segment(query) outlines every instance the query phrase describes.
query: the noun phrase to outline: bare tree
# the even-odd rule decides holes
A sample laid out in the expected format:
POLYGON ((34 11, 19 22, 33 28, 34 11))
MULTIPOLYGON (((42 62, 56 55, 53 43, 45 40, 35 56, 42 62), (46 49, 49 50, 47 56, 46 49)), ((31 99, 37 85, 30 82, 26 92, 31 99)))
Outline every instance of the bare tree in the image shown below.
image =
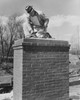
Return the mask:
POLYGON ((7 24, 5 26, 1 24, 0 25, 0 41, 1 45, 2 49, 1 47, 2 51, 2 58, 4 59, 5 56, 6 58, 7 61, 9 57, 13 52, 12 45, 13 45, 15 40, 19 39, 24 37, 22 23, 23 22, 19 20, 18 22, 16 19, 17 16, 13 15, 14 16, 9 17, 7 24))
POLYGON ((15 40, 19 39, 24 37, 23 31, 22 22, 20 21, 17 22, 16 19, 16 15, 15 17, 14 15, 9 18, 8 26, 10 35, 9 36, 9 43, 7 53, 7 58, 8 58, 11 48, 12 50, 12 45, 13 45, 15 40))
POLYGON ((6 26, 5 26, 1 24, 0 27, 0 37, 1 49, 2 52, 1 56, 4 60, 5 52, 5 45, 4 36, 6 32, 7 29, 6 26))

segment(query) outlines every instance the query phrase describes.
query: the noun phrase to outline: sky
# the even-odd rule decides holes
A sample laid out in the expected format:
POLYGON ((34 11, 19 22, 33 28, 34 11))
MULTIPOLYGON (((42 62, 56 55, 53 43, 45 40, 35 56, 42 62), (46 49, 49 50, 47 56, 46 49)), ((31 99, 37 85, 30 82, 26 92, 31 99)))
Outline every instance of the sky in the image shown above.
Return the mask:
POLYGON ((23 14, 25 7, 25 6, 30 4, 31 5, 35 8, 43 11, 47 16, 60 15, 79 15, 80 13, 79 11, 80 7, 80 0, 0 0, 0 14, 4 15, 8 15, 14 12, 22 12, 23 14))
POLYGON ((71 39, 77 40, 75 38, 76 35, 78 35, 77 27, 80 25, 80 0, 0 0, 0 15, 3 16, 8 16, 14 13, 19 13, 23 14, 26 13, 25 10, 25 6, 28 5, 32 5, 34 8, 35 9, 43 11, 46 15, 50 19, 49 24, 48 30, 51 35, 56 39, 61 40, 66 40, 70 42, 72 41, 71 39))

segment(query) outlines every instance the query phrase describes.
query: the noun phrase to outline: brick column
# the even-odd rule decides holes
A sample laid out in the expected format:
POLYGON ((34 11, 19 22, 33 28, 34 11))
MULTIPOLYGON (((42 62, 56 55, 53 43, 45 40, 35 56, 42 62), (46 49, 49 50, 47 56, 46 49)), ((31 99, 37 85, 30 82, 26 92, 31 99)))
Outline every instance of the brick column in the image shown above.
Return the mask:
POLYGON ((14 48, 14 100, 69 100, 69 67, 68 69, 69 61, 69 45, 67 41, 60 41, 49 39, 21 39, 17 41, 16 41, 13 48, 14 48))

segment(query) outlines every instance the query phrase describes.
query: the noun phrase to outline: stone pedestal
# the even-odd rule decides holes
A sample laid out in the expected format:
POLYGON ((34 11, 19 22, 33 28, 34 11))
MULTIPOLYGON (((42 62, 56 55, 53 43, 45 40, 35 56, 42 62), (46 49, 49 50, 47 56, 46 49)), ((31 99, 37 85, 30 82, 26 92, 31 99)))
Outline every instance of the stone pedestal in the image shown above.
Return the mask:
POLYGON ((60 41, 49 39, 21 39, 17 41, 16 41, 13 48, 14 48, 14 100, 69 100, 69 67, 68 69, 69 61, 69 45, 67 41, 60 41))

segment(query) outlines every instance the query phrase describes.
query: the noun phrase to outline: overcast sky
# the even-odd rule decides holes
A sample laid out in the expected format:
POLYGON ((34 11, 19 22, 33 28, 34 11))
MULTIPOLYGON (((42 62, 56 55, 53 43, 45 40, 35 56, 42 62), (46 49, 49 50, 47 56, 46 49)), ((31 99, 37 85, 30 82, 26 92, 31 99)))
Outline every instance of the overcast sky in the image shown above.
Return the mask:
POLYGON ((0 0, 0 15, 4 15, 5 16, 10 15, 14 13, 20 12, 22 14, 26 13, 25 10, 25 6, 30 4, 31 5, 36 9, 43 11, 46 15, 47 16, 50 18, 50 22, 49 24, 50 28, 48 29, 51 34, 52 35, 57 39, 63 39, 71 41, 70 40, 72 35, 77 34, 77 26, 79 26, 80 24, 80 0, 0 0))
POLYGON ((30 5, 29 4, 34 6, 34 8, 41 10, 45 12, 47 16, 59 15, 63 14, 61 15, 65 14, 63 15, 79 15, 80 13, 79 9, 80 11, 80 0, 0 0, 0 14, 1 14, 5 15, 10 14, 14 12, 18 12, 16 11, 24 13, 23 12, 24 10, 26 5, 30 5))

